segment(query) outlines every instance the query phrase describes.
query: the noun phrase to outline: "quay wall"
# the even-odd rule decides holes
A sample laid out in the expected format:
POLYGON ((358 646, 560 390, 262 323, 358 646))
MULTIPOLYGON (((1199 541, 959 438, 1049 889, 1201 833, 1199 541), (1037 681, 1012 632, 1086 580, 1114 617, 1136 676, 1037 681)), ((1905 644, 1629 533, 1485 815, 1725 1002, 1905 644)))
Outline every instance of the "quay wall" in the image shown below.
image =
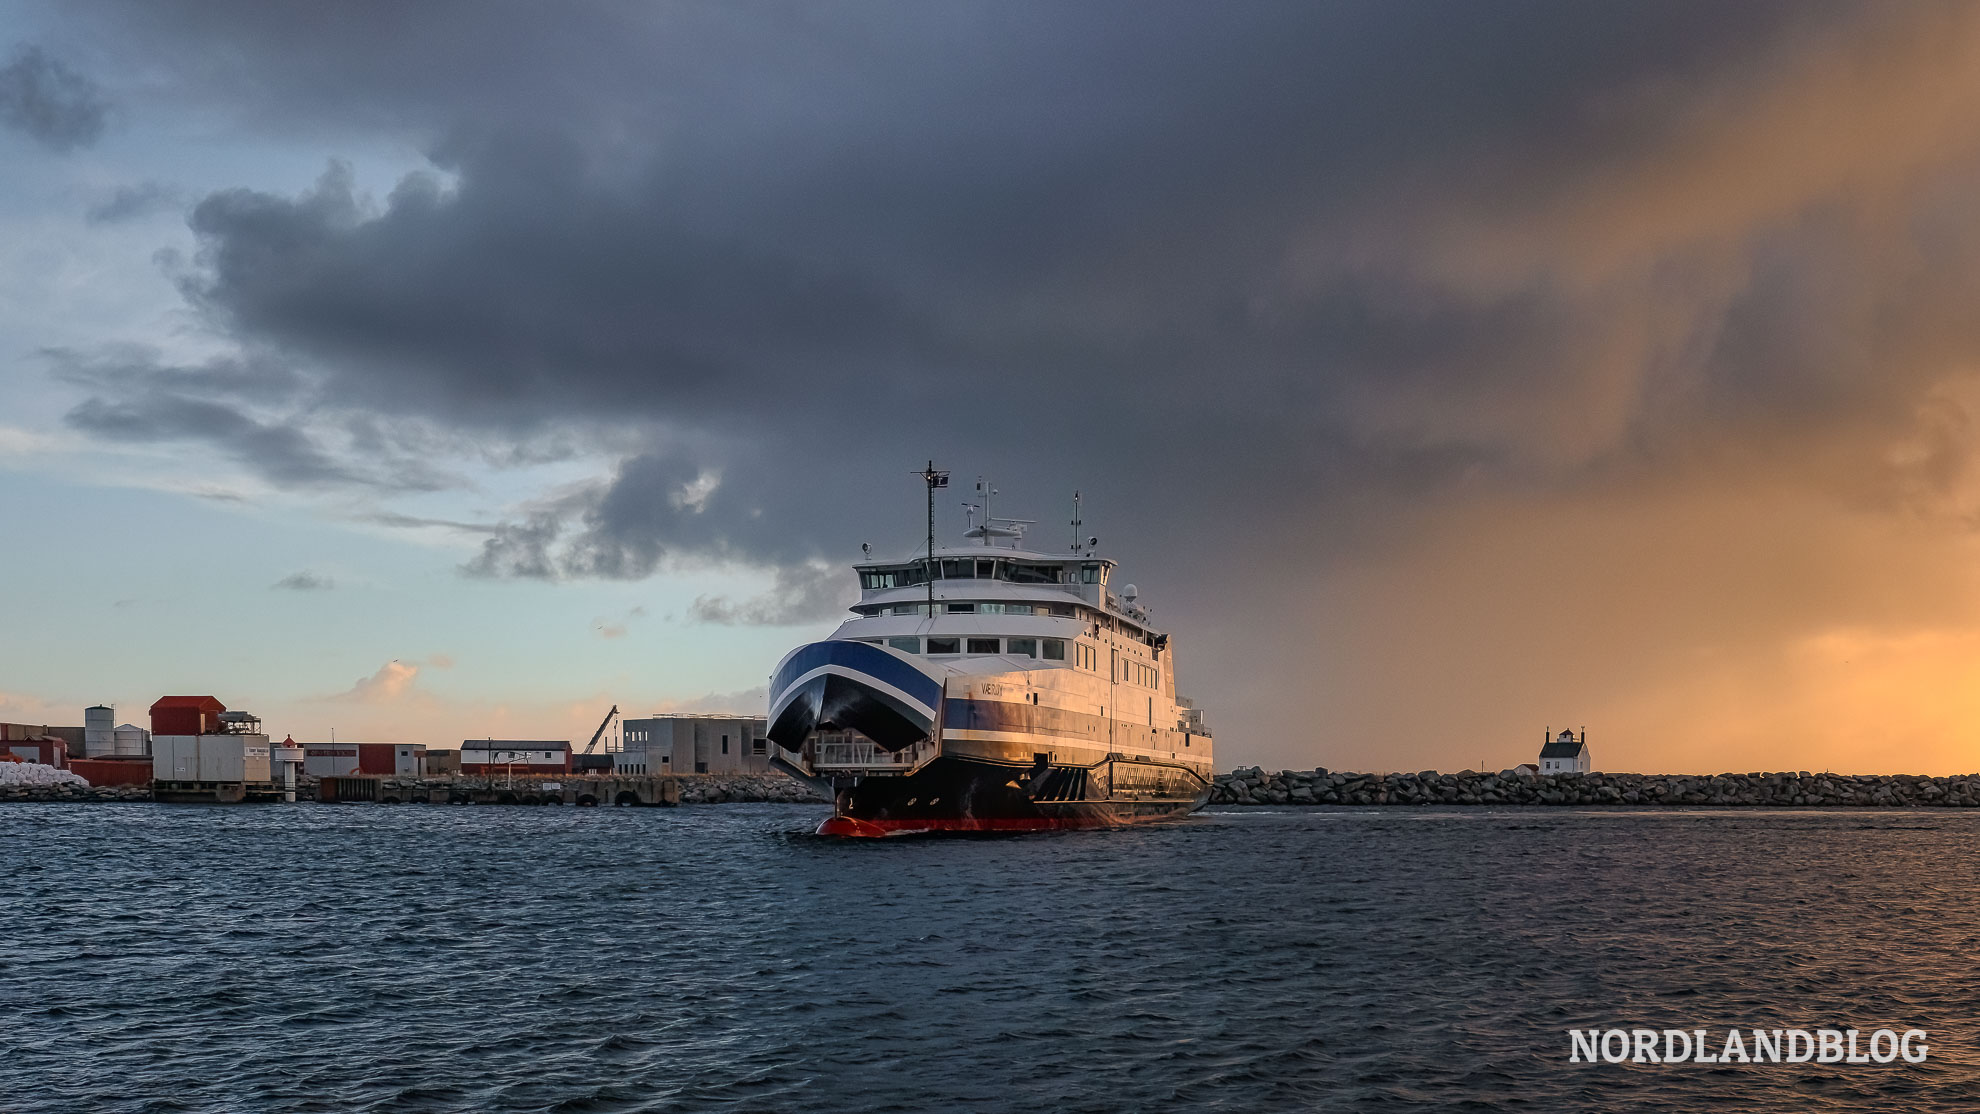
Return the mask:
MULTIPOLYGON (((576 776, 509 780, 478 777, 417 778, 401 777, 334 779, 367 783, 362 802, 445 802, 464 795, 480 803, 541 804, 553 796, 573 798, 586 788, 605 787, 603 804, 613 804, 620 791, 635 789, 644 803, 677 803, 663 783, 678 785, 678 804, 751 803, 830 803, 806 784, 775 772, 757 773, 670 775, 635 778, 584 778, 576 776), (554 794, 535 791, 541 782, 557 782, 563 789, 554 794)), ((75 786, 0 786, 0 803, 23 801, 152 801, 153 790, 149 782, 136 785, 75 786)), ((322 790, 322 778, 306 777, 298 781, 297 796, 302 801, 317 800, 322 790)))
POLYGON ((1934 777, 1919 775, 1852 775, 1800 772, 1693 775, 1606 773, 1543 775, 1468 771, 1372 774, 1311 770, 1268 772, 1252 766, 1216 776, 1209 801, 1212 805, 1458 805, 1886 807, 1980 807, 1980 774, 1934 777))
MULTIPOLYGON (((440 801, 468 792, 480 803, 537 803, 551 796, 562 796, 568 804, 588 788, 600 804, 611 804, 624 788, 639 788, 642 799, 658 794, 668 804, 803 802, 827 803, 806 785, 780 773, 673 774, 626 777, 569 775, 509 779, 501 777, 459 776, 444 778, 389 777, 380 779, 372 799, 421 802, 440 801), (556 783, 562 790, 546 795, 535 791, 533 787, 556 783)), ((309 779, 299 787, 299 796, 309 799, 330 797, 322 792, 317 779, 309 779)))

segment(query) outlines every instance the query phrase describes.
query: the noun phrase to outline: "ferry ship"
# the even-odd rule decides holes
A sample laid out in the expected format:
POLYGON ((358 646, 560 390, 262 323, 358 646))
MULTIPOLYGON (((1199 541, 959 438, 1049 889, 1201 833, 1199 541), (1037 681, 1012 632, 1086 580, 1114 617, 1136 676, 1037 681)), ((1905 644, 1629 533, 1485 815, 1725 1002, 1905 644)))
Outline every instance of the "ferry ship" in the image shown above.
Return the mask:
POLYGON ((1076 493, 1071 546, 1057 554, 1026 547, 1027 520, 991 518, 991 490, 980 483, 962 544, 934 545, 933 493, 948 482, 932 465, 921 475, 929 491, 928 545, 906 560, 859 562, 860 600, 830 638, 792 649, 771 677, 768 728, 773 764, 831 796, 835 814, 817 829, 824 835, 869 836, 948 831, 978 832, 1110 827, 1176 817, 1203 806, 1213 777, 1213 740, 1198 709, 1178 695, 1173 640, 1155 628, 1134 585, 1115 586, 1116 562, 1097 553, 1097 538, 1082 538, 1076 493))

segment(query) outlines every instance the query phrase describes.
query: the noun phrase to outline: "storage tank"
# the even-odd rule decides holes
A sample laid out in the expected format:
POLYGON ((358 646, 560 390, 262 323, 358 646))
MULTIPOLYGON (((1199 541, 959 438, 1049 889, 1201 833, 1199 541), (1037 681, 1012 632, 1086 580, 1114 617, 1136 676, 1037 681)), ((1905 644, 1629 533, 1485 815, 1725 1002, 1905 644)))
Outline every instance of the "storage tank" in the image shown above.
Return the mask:
POLYGON ((115 753, 114 722, 114 707, 98 705, 85 709, 83 756, 94 758, 108 756, 115 753))
POLYGON ((125 757, 144 756, 150 752, 150 734, 143 728, 130 724, 124 724, 114 729, 114 744, 112 752, 115 756, 125 757))

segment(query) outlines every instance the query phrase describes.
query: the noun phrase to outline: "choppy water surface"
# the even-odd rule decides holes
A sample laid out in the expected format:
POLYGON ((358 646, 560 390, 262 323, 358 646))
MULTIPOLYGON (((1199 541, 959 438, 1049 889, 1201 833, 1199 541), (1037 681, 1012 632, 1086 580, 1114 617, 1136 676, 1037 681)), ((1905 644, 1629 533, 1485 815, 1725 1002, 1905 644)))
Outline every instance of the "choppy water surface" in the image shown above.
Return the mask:
POLYGON ((822 814, 800 806, 719 806, 666 810, 296 806, 0 805, 0 1111, 906 1111, 1381 1110, 1450 1105, 1476 1110, 1980 1110, 1979 817, 1940 812, 1231 811, 1159 829, 977 840, 822 841, 806 834, 822 814), (1927 1065, 1572 1065, 1569 1027, 1886 1027, 1930 1030, 1927 1065))

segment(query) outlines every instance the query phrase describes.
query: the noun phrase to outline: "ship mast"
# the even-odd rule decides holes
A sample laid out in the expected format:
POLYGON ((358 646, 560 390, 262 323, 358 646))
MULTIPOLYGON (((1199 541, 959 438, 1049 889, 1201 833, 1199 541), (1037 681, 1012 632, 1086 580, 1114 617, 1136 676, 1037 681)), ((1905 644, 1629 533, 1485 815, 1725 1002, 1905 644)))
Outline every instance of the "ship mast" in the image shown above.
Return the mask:
POLYGON ((934 584, 936 576, 935 559, 933 555, 934 520, 934 493, 937 488, 947 488, 949 472, 935 470, 931 459, 924 470, 918 474, 923 478, 927 491, 927 546, 925 575, 930 617, 934 615, 934 584))

